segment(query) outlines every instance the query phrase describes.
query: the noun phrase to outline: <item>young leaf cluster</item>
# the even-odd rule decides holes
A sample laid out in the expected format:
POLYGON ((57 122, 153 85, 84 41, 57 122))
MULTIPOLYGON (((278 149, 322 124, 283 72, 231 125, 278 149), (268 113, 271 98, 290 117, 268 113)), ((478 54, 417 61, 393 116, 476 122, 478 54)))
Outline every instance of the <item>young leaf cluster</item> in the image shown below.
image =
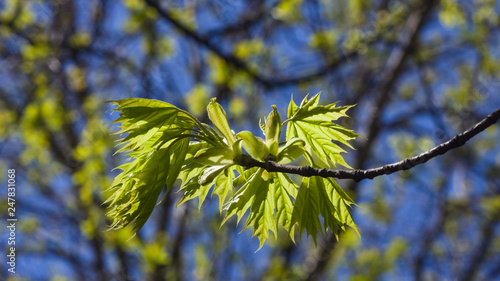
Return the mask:
POLYGON ((299 183, 284 173, 270 172, 260 167, 246 168, 243 160, 249 157, 261 162, 272 161, 281 164, 287 164, 302 157, 314 168, 331 168, 338 164, 348 167, 341 154, 345 152, 336 142, 350 146, 349 141, 358 136, 350 130, 334 123, 338 118, 347 116, 346 111, 352 106, 318 105, 320 93, 308 100, 306 96, 299 106, 292 99, 289 105, 287 118, 283 123, 275 105, 264 122, 260 124, 265 138, 261 138, 248 131, 234 133, 229 126, 226 114, 221 106, 213 98, 207 108, 209 118, 214 126, 202 123, 191 114, 163 101, 134 98, 112 101, 121 113, 115 123, 121 123, 119 134, 126 135, 120 142, 121 147, 118 151, 130 156, 130 161, 118 167, 122 171, 114 180, 110 189, 111 194, 105 203, 110 207, 107 214, 112 221, 112 228, 118 229, 131 224, 136 232, 140 230, 152 212, 164 187, 168 193, 178 178, 183 196, 178 205, 195 198, 199 199, 199 209, 209 192, 218 196, 221 212, 225 212, 223 223, 236 214, 238 223, 248 213, 244 229, 252 228, 254 236, 258 237, 261 247, 269 236, 269 230, 276 235, 280 226, 288 232, 293 241, 296 228, 300 234, 306 229, 307 236, 311 235, 316 243, 317 231, 324 233, 329 230, 337 235, 348 226, 357 231, 350 212, 350 206, 354 203, 332 178, 302 177, 299 183), (279 143, 284 126, 286 134, 285 142, 279 143))

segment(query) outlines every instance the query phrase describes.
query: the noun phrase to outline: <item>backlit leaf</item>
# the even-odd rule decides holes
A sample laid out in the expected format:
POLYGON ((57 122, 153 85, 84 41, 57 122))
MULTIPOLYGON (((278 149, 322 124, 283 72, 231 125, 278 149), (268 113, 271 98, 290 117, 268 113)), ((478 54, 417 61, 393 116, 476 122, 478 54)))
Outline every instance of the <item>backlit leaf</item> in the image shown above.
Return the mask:
POLYGON ((252 158, 263 161, 268 154, 270 153, 268 148, 264 141, 260 138, 254 136, 251 132, 247 131, 243 131, 237 134, 238 138, 242 139, 242 145, 245 150, 252 158))
POLYGON ((243 231, 250 227, 253 227, 253 236, 258 236, 260 243, 259 250, 262 246, 269 235, 269 230, 273 231, 276 235, 277 231, 277 225, 273 215, 275 207, 274 194, 270 188, 270 183, 262 178, 263 169, 259 168, 253 175, 247 183, 241 187, 239 191, 232 197, 225 208, 227 212, 224 221, 236 214, 239 222, 248 209, 250 208, 250 213, 244 228, 243 231))
POLYGON ((215 126, 221 133, 225 138, 230 146, 236 141, 234 134, 231 130, 228 123, 226 114, 221 105, 216 102, 214 97, 210 102, 207 108, 208 114, 210 119, 215 126))
POLYGON ((194 161, 205 165, 215 166, 216 165, 228 165, 233 164, 233 152, 231 149, 224 147, 212 147, 210 148, 206 148, 198 151, 193 158, 194 161))
POLYGON ((295 160, 299 157, 303 155, 304 153, 305 142, 302 140, 297 138, 293 138, 287 142, 283 147, 279 148, 279 149, 277 157, 277 162, 281 164, 287 164, 295 160))
POLYGON ((120 123, 121 133, 129 134, 121 142, 122 148, 118 151, 125 151, 134 160, 119 167, 122 171, 115 179, 110 189, 113 192, 105 202, 109 205, 108 217, 112 220, 112 228, 121 228, 131 223, 136 231, 140 230, 149 217, 157 202, 159 195, 165 186, 169 190, 177 179, 188 150, 189 140, 185 135, 190 133, 191 129, 197 125, 197 120, 185 112, 168 103, 154 100, 131 98, 111 102, 119 106, 114 110, 121 111, 120 117, 114 123, 120 123))
POLYGON ((262 168, 248 168, 235 164, 245 157, 251 157, 260 162, 276 161, 281 164, 287 164, 303 156, 314 167, 330 167, 339 164, 347 166, 341 155, 345 151, 336 143, 341 143, 349 147, 349 141, 358 136, 351 131, 332 122, 343 116, 350 106, 338 107, 334 104, 319 106, 319 94, 309 100, 305 98, 298 107, 291 99, 288 111, 288 119, 282 124, 275 105, 262 126, 266 141, 246 130, 235 135, 230 128, 223 108, 213 99, 206 109, 215 128, 201 122, 192 115, 165 102, 143 99, 126 99, 112 102, 119 106, 114 110, 122 112, 116 122, 121 124, 119 133, 126 135, 120 142, 121 147, 117 152, 123 152, 130 157, 130 161, 118 167, 122 172, 115 178, 110 189, 112 193, 105 202, 109 207, 108 215, 112 222, 112 228, 122 228, 131 223, 135 232, 139 231, 151 214, 164 187, 168 193, 178 178, 183 196, 178 205, 198 197, 198 210, 211 190, 219 197, 219 207, 226 212, 223 223, 236 214, 238 223, 248 213, 243 231, 251 227, 254 235, 259 238, 259 250, 269 237, 269 230, 276 235, 279 226, 283 227, 294 241, 294 232, 297 227, 301 235, 304 231, 316 241, 318 232, 324 234, 329 230, 337 236, 349 226, 357 232, 350 210, 352 200, 333 179, 314 176, 302 178, 300 186, 284 173, 270 172, 262 168), (286 142, 279 143, 282 127, 286 124, 286 142))
POLYGON ((281 130, 281 119, 279 114, 275 105, 274 106, 273 104, 271 113, 268 116, 266 120, 265 129, 264 134, 265 132, 266 142, 267 142, 272 139, 277 143, 279 143, 280 136, 281 130))
POLYGON ((296 200, 292 216, 292 224, 298 224, 301 234, 305 228, 307 236, 312 236, 315 242, 318 230, 323 234, 330 230, 337 236, 341 231, 345 231, 345 225, 349 226, 358 231, 352 219, 349 208, 352 201, 338 186, 334 181, 330 179, 314 176, 309 178, 303 178, 296 200), (321 224, 319 216, 323 216, 323 227, 321 224))
POLYGON ((286 139, 288 141, 295 137, 302 139, 310 149, 312 153, 316 154, 327 165, 326 167, 316 166, 323 168, 331 168, 336 166, 336 164, 340 164, 346 167, 350 168, 341 155, 345 150, 332 141, 339 142, 351 148, 349 141, 359 136, 348 129, 334 123, 338 118, 347 116, 345 112, 353 106, 348 106, 336 107, 336 103, 324 106, 318 106, 320 94, 318 94, 309 100, 305 97, 299 108, 292 100, 289 106, 289 117, 287 121, 286 139))

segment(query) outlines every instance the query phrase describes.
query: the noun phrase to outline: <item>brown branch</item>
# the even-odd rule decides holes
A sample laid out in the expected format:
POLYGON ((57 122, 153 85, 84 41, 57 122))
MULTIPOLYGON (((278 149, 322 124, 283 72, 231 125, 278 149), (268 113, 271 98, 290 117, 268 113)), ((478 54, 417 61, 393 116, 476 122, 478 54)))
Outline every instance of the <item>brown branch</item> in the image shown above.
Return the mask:
POLYGON ((453 149, 460 147, 473 137, 494 124, 500 119, 500 108, 499 108, 471 128, 457 135, 448 141, 441 144, 431 149, 416 156, 402 160, 398 162, 375 168, 365 170, 359 169, 355 170, 335 169, 320 169, 309 166, 302 166, 282 165, 270 160, 266 162, 260 162, 248 156, 244 156, 241 160, 239 164, 247 168, 256 167, 260 167, 270 172, 280 172, 300 175, 306 177, 316 176, 343 179, 352 179, 357 182, 366 179, 372 179, 378 176, 391 174, 399 171, 408 170, 416 166, 424 163, 435 157, 443 154, 453 149))
MULTIPOLYGON (((253 70, 246 62, 231 54, 227 54, 207 37, 194 31, 175 18, 170 11, 164 8, 155 0, 145 0, 146 4, 155 9, 160 17, 166 20, 186 36, 213 52, 228 64, 241 70, 251 77, 255 81, 267 88, 272 88, 305 82, 312 81, 321 77, 333 70, 340 64, 349 60, 357 56, 358 55, 357 51, 351 51, 345 54, 339 56, 330 62, 314 71, 305 74, 301 76, 290 77, 281 79, 276 79, 276 77, 267 77, 260 74, 253 70)), ((367 38, 367 44, 373 43, 379 36, 375 36, 367 38)))
POLYGON ((234 56, 225 54, 223 51, 214 44, 207 38, 197 33, 190 28, 179 21, 173 16, 169 10, 162 8, 158 2, 154 0, 145 0, 146 4, 155 9, 159 15, 164 19, 171 23, 176 29, 180 31, 185 35, 200 44, 204 46, 216 54, 230 64, 244 71, 245 72, 257 81, 267 86, 268 80, 264 79, 255 73, 245 62, 238 58, 234 56))

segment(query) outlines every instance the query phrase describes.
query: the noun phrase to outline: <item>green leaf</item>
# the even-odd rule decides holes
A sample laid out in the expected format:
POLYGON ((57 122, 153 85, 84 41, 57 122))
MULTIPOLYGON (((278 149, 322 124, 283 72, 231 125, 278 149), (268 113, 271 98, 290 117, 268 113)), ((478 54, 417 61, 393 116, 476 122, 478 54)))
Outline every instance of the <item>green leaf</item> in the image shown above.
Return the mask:
POLYGON ((294 231, 292 219, 292 215, 294 206, 292 199, 297 197, 298 186, 285 174, 276 172, 277 176, 274 180, 273 188, 275 203, 275 215, 277 223, 282 226, 288 231, 291 238, 294 242, 294 231))
POLYGON ((257 168, 254 173, 250 176, 244 185, 233 195, 229 201, 223 208, 226 212, 226 215, 222 223, 223 223, 233 215, 237 214, 237 222, 239 222, 246 211, 251 205, 255 195, 255 190, 258 189, 259 185, 263 179, 261 177, 263 170, 262 168, 257 168))
POLYGON ((279 173, 273 173, 275 176, 270 180, 266 180, 262 175, 267 172, 261 168, 257 168, 246 171, 243 177, 247 179, 243 185, 224 207, 226 214, 223 223, 236 214, 238 223, 249 208, 250 212, 243 231, 253 226, 253 236, 257 236, 260 242, 259 250, 269 236, 269 229, 276 235, 278 226, 280 225, 290 232, 291 239, 294 239, 292 216, 293 208, 293 201, 297 194, 297 190, 298 186, 285 174, 279 173))
POLYGON ((197 125, 197 120, 185 112, 170 104, 161 101, 138 98, 131 98, 108 102, 119 105, 114 111, 121 111, 120 117, 112 123, 121 123, 121 130, 116 134, 129 133, 121 142, 124 146, 118 152, 130 150, 141 150, 144 152, 156 147, 163 141, 171 139, 189 131, 197 125))
POLYGON ((199 151, 196 154, 193 158, 194 161, 204 165, 214 166, 217 165, 229 165, 233 164, 233 151, 226 147, 209 147, 211 148, 206 148, 199 151))
POLYGON ((201 175, 200 175, 198 180, 201 185, 204 185, 212 183, 212 181, 228 167, 227 165, 220 165, 218 166, 212 166, 205 169, 204 170, 201 175))
POLYGON ((202 123, 192 115, 172 105, 160 101, 141 99, 126 99, 112 102, 118 105, 117 111, 122 112, 116 122, 121 123, 119 133, 126 134, 120 142, 121 147, 117 152, 126 152, 131 161, 117 167, 123 171, 114 179, 110 189, 112 193, 106 201, 109 206, 107 216, 112 219, 112 228, 121 228, 132 223, 135 232, 139 231, 151 214, 164 187, 168 193, 176 181, 180 178, 180 190, 184 194, 178 205, 195 198, 199 199, 198 210, 213 187, 212 195, 216 194, 219 198, 219 208, 227 211, 223 222, 236 214, 238 223, 248 210, 250 210, 243 231, 251 227, 260 242, 259 249, 263 246, 271 231, 276 235, 278 226, 285 227, 293 241, 296 225, 302 234, 304 229, 316 241, 317 232, 332 231, 336 236, 348 226, 357 231, 349 209, 354 202, 332 179, 316 177, 303 178, 300 187, 285 174, 267 171, 256 167, 248 169, 235 164, 242 156, 242 146, 251 157, 260 161, 274 160, 281 164, 288 164, 303 155, 313 167, 329 167, 338 163, 347 166, 341 155, 344 151, 334 141, 350 146, 349 141, 358 136, 351 131, 333 123, 337 119, 344 116, 348 107, 336 107, 335 104, 319 106, 319 94, 309 100, 305 98, 298 107, 291 99, 288 111, 288 119, 282 124, 275 105, 262 126, 266 141, 246 131, 234 135, 228 124, 225 112, 219 104, 213 99, 207 107, 208 113, 216 129, 202 123), (288 123, 286 141, 281 148, 279 142, 282 126, 288 123), (233 188, 239 186, 238 190, 233 196, 233 188), (238 175, 235 180, 235 169, 238 175))
POLYGON ((304 153, 305 142, 303 140, 296 138, 292 138, 282 147, 279 148, 277 158, 277 162, 281 164, 287 164, 295 160, 299 157, 303 155, 304 153))
POLYGON ((263 245, 269 234, 269 230, 273 231, 273 233, 277 234, 277 225, 273 215, 275 207, 274 192, 270 191, 270 184, 262 178, 263 169, 259 168, 246 184, 242 186, 238 192, 233 196, 225 207, 226 211, 227 211, 223 223, 232 216, 236 214, 239 222, 248 209, 250 208, 250 213, 244 228, 243 231, 253 226, 253 236, 257 236, 260 242, 259 250, 263 245))
POLYGON ((189 139, 184 139, 177 142, 171 147, 165 148, 161 148, 150 153, 149 157, 138 158, 127 165, 122 165, 123 172, 116 177, 110 189, 114 192, 105 203, 109 203, 110 207, 107 214, 112 220, 111 227, 117 229, 122 228, 131 223, 135 232, 139 231, 145 223, 151 214, 158 200, 160 194, 166 184, 170 184, 166 189, 170 189, 172 181, 176 179, 179 168, 176 168, 175 163, 180 159, 184 160, 184 157, 189 139))
POLYGON ((279 143, 274 140, 276 139, 270 139, 270 140, 266 142, 266 144, 269 150, 269 153, 275 157, 272 158, 276 158, 278 154, 279 148, 279 143))
POLYGON ((289 119, 284 123, 287 123, 286 138, 288 141, 295 137, 299 138, 305 141, 307 148, 309 148, 311 154, 316 154, 327 166, 319 166, 314 162, 309 164, 322 168, 332 168, 339 164, 344 166, 350 168, 341 155, 346 151, 332 141, 336 141, 344 144, 351 148, 349 141, 359 136, 352 131, 332 122, 339 118, 347 116, 345 112, 353 106, 348 106, 336 107, 336 103, 324 106, 318 105, 320 94, 318 93, 309 101, 306 96, 298 108, 292 100, 289 107, 289 119))
POLYGON ((263 139, 254 136, 251 132, 247 131, 242 131, 237 134, 237 138, 242 139, 242 145, 246 152, 253 158, 262 161, 264 161, 266 157, 270 154, 269 150, 266 144, 263 139))
POLYGON ((262 119, 259 119, 259 126, 263 134, 265 135, 266 127, 264 123, 263 124, 262 119))
POLYGON ((221 105, 217 103, 215 98, 212 98, 207 108, 209 118, 215 126, 221 133, 226 139, 229 146, 232 146, 236 140, 233 133, 230 128, 228 123, 226 114, 221 105))
POLYGON ((190 182, 183 186, 179 191, 185 192, 184 193, 183 197, 177 205, 178 206, 187 201, 198 197, 199 199, 198 209, 200 209, 211 187, 214 186, 212 194, 217 194, 219 198, 220 210, 222 210, 223 203, 228 194, 232 192, 232 184, 234 177, 233 166, 214 166, 212 167, 204 168, 203 172, 197 171, 202 174, 200 177, 192 178, 190 182), (202 179, 205 182, 201 182, 202 179))
POLYGON ((197 197, 199 198, 198 210, 200 210, 203 203, 209 191, 211 186, 209 185, 202 185, 200 184, 196 181, 192 181, 187 184, 180 189, 179 192, 183 192, 184 194, 183 196, 176 206, 177 207, 186 202, 187 201, 194 199, 197 197))
POLYGON ((205 148, 209 147, 209 144, 205 142, 190 142, 187 151, 186 156, 178 177, 181 181, 181 187, 185 185, 192 179, 199 176, 201 173, 207 166, 194 161, 193 160, 194 155, 198 151, 205 148))
POLYGON ((279 143, 280 136, 281 130, 281 119, 279 114, 275 105, 272 105, 272 110, 271 112, 268 116, 266 120, 265 129, 264 134, 265 132, 266 142, 273 140, 277 143, 279 143))
POLYGON ((289 104, 287 118, 291 118, 295 113, 298 109, 298 107, 293 100, 293 95, 292 97, 289 104))
POLYGON ((222 210, 226 197, 231 194, 233 189, 233 181, 235 176, 234 173, 233 169, 229 168, 226 170, 227 174, 222 174, 218 177, 215 179, 215 183, 212 195, 215 194, 219 197, 219 209, 222 213, 222 210))
POLYGON ((349 226, 357 232, 357 228, 353 221, 349 208, 352 201, 340 188, 332 179, 314 176, 309 178, 303 178, 296 200, 292 216, 292 225, 298 224, 301 234, 305 228, 308 236, 312 236, 315 242, 318 230, 323 234, 330 229, 337 237, 341 231, 345 231, 345 225, 349 226), (322 226, 318 216, 323 216, 323 226, 322 226))
MULTIPOLYGON (((352 228, 359 235, 360 235, 356 225, 354 222, 350 209, 351 204, 355 204, 353 200, 348 196, 334 180, 330 178, 326 178, 322 180, 325 184, 325 190, 331 202, 335 204, 336 210, 335 217, 337 221, 352 228)), ((345 231, 345 228, 341 227, 339 228, 343 231, 345 231)), ((336 232, 337 236, 340 232, 336 232)))
POLYGON ((189 138, 184 138, 182 139, 178 139, 177 143, 173 145, 169 146, 170 151, 171 155, 171 159, 169 164, 167 177, 165 181, 166 189, 165 194, 168 193, 173 186, 180 173, 184 161, 187 153, 187 148, 189 144, 189 138))
POLYGON ((244 171, 243 173, 240 173, 238 177, 234 180, 233 185, 234 186, 239 186, 245 184, 256 171, 258 169, 257 167, 253 167, 244 171))
POLYGON ((320 208, 318 200, 321 200, 318 190, 310 185, 310 178, 305 177, 302 181, 295 203, 292 215, 292 221, 291 225, 298 224, 299 228, 299 234, 303 234, 302 233, 305 228, 307 232, 307 236, 311 235, 313 238, 316 245, 317 242, 316 238, 318 230, 322 231, 321 223, 319 219, 320 212, 320 208))
POLYGON ((223 146, 221 147, 228 146, 228 144, 226 143, 224 143, 224 138, 219 131, 218 131, 207 124, 203 123, 201 123, 202 130, 207 136, 209 140, 212 140, 211 144, 215 146, 223 146))
POLYGON ((112 193, 106 201, 109 206, 107 215, 112 221, 112 228, 121 228, 131 223, 136 232, 140 230, 149 217, 157 202, 160 193, 166 185, 167 192, 171 189, 181 170, 188 151, 189 139, 189 133, 199 122, 194 117, 170 104, 161 101, 131 98, 110 102, 119 105, 114 111, 121 111, 120 117, 114 123, 121 123, 119 133, 129 134, 119 142, 123 146, 119 151, 125 151, 134 160, 119 167, 122 171, 114 180, 110 189, 112 193))

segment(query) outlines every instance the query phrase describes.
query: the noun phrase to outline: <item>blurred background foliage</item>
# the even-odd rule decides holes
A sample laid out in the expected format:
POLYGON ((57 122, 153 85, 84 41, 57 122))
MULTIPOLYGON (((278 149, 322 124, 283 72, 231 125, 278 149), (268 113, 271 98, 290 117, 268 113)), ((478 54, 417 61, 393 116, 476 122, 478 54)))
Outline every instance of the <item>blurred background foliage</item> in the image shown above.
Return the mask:
MULTIPOLYGON (((182 194, 169 192, 140 233, 132 239, 130 229, 108 232, 103 201, 115 172, 110 169, 127 160, 115 154, 116 127, 108 122, 116 118, 105 101, 129 97, 157 98, 189 110, 207 122, 205 106, 213 96, 224 106, 235 129, 259 133, 258 122, 276 103, 283 117, 291 94, 298 100, 322 90, 323 103, 356 104, 342 124, 363 135, 345 157, 353 168, 377 167, 425 151, 473 125, 500 105, 499 1, 489 0, 458 1, 454 0, 259 0, 253 1, 195 0, 2 0, 0 4, 0 178, 6 183, 6 169, 17 169, 18 230, 16 275, 8 274, 6 265, 2 264, 1 280, 500 280, 500 151, 498 126, 494 126, 462 147, 412 170, 357 183, 347 180, 340 182, 360 206, 352 209, 362 237, 347 231, 339 244, 329 232, 318 240, 318 246, 305 237, 295 245, 282 232, 255 254, 259 242, 234 222, 221 226, 217 200, 206 200, 199 213, 196 201, 174 208, 182 194)), ((6 206, 6 187, 0 201, 6 206)), ((0 211, 4 219, 7 209, 2 207, 0 211)))

